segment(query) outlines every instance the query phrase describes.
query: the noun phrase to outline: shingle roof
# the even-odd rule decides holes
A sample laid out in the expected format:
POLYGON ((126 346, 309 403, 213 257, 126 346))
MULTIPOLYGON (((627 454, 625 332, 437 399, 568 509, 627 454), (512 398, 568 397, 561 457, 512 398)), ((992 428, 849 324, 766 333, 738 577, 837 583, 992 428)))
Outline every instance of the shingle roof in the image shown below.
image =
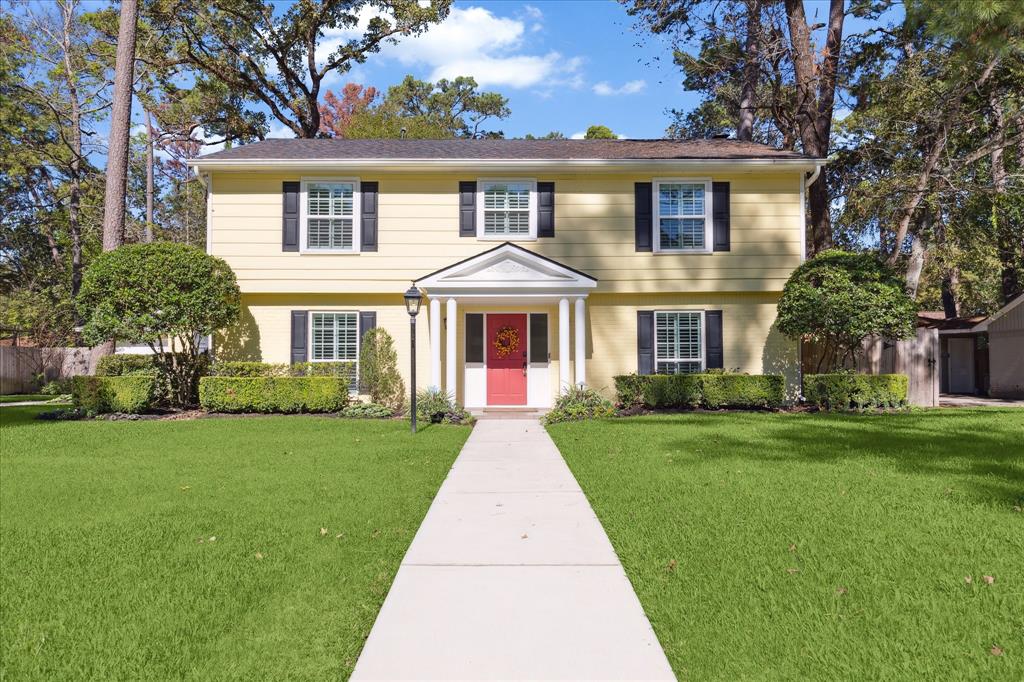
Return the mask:
POLYGON ((201 157, 205 160, 309 160, 324 161, 348 159, 545 160, 652 160, 697 159, 733 160, 752 159, 811 159, 801 153, 778 149, 757 143, 725 139, 704 139, 682 140, 661 139, 643 140, 521 140, 463 139, 441 140, 364 139, 270 139, 261 142, 240 146, 201 157))

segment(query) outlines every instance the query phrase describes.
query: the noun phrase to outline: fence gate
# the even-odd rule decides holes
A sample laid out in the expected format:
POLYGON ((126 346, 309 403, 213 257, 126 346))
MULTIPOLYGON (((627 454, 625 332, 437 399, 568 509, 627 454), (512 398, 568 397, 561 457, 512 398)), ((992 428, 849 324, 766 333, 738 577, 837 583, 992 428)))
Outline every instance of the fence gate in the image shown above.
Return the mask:
POLYGON ((908 378, 908 401, 911 405, 927 407, 939 406, 939 368, 940 350, 938 329, 918 328, 916 337, 897 341, 875 338, 865 342, 859 365, 860 370, 870 374, 885 374, 889 373, 906 374, 908 378))

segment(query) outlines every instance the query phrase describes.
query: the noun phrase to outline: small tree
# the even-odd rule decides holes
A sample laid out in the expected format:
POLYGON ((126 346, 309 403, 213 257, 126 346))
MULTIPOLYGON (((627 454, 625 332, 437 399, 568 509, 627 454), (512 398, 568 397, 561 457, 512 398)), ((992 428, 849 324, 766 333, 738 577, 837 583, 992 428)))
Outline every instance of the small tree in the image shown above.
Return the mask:
POLYGON ((88 343, 99 343, 112 338, 147 344, 155 354, 160 368, 168 377, 170 401, 177 406, 195 405, 198 394, 198 382, 202 367, 200 344, 203 337, 234 323, 240 314, 240 293, 234 273, 224 261, 186 244, 162 242, 124 246, 97 257, 85 274, 80 297, 83 312, 88 316, 82 335, 88 343))
POLYGON ((584 135, 584 139, 618 139, 618 136, 608 127, 604 125, 590 125, 584 135))
POLYGON ((366 332, 361 343, 359 368, 361 388, 370 395, 372 402, 388 407, 396 411, 400 409, 404 403, 405 391, 404 383, 397 369, 397 357, 392 337, 382 328, 376 327, 366 332))
POLYGON ((915 333, 916 305, 905 292, 903 280, 890 268, 868 253, 854 253, 837 250, 827 250, 804 263, 795 270, 785 285, 778 307, 778 329, 791 338, 822 344, 822 355, 818 366, 828 357, 831 365, 842 365, 848 359, 855 359, 855 354, 867 337, 877 335, 896 339, 912 337, 915 333))

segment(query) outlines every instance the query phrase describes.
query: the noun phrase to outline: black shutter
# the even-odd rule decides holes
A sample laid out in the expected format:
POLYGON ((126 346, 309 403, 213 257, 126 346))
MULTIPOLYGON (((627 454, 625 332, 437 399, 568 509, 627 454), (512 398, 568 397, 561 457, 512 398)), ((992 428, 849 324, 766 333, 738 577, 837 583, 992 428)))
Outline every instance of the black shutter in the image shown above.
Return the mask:
POLYGON ((709 310, 705 311, 706 331, 706 366, 708 369, 715 368, 724 368, 723 331, 723 318, 721 310, 709 310))
POLYGON ((472 181, 459 181, 459 237, 476 237, 476 182, 472 181))
POLYGON ((308 349, 307 343, 308 311, 293 310, 291 313, 291 363, 294 364, 306 362, 308 349))
POLYGON ((640 252, 649 252, 653 250, 653 185, 649 182, 643 183, 637 182, 635 186, 635 251, 640 252))
POLYGON ((530 363, 548 363, 548 315, 545 313, 531 313, 529 317, 529 323, 530 363))
POLYGON ((465 344, 466 345, 465 358, 466 363, 484 363, 484 315, 479 313, 470 313, 465 316, 466 321, 465 344))
POLYGON ((299 210, 300 186, 299 182, 288 181, 282 183, 283 203, 283 228, 282 251, 299 251, 299 210))
POLYGON ((375 311, 360 311, 358 323, 359 327, 358 330, 360 341, 361 342, 366 332, 376 327, 376 315, 375 311))
POLYGON ((373 252, 377 251, 378 243, 378 198, 379 182, 361 182, 361 216, 360 227, 361 231, 360 246, 361 251, 373 252))
POLYGON ((730 184, 726 182, 712 182, 712 189, 713 198, 712 207, 713 233, 713 251, 730 251, 731 246, 730 235, 730 184))
POLYGON ((654 311, 637 311, 637 346, 638 360, 637 373, 643 375, 654 374, 654 311))
POLYGON ((555 192, 555 182, 537 182, 538 208, 538 213, 537 236, 541 238, 549 237, 553 238, 555 235, 554 212, 555 192))

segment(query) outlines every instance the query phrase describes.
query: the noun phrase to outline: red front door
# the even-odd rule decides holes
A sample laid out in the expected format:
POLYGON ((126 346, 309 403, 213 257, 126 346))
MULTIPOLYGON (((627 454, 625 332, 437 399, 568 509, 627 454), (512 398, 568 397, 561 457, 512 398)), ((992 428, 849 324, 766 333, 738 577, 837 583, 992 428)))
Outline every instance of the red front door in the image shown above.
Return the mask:
POLYGON ((527 316, 523 314, 488 314, 485 340, 487 351, 487 404, 492 405, 526 405, 527 398, 527 316))

